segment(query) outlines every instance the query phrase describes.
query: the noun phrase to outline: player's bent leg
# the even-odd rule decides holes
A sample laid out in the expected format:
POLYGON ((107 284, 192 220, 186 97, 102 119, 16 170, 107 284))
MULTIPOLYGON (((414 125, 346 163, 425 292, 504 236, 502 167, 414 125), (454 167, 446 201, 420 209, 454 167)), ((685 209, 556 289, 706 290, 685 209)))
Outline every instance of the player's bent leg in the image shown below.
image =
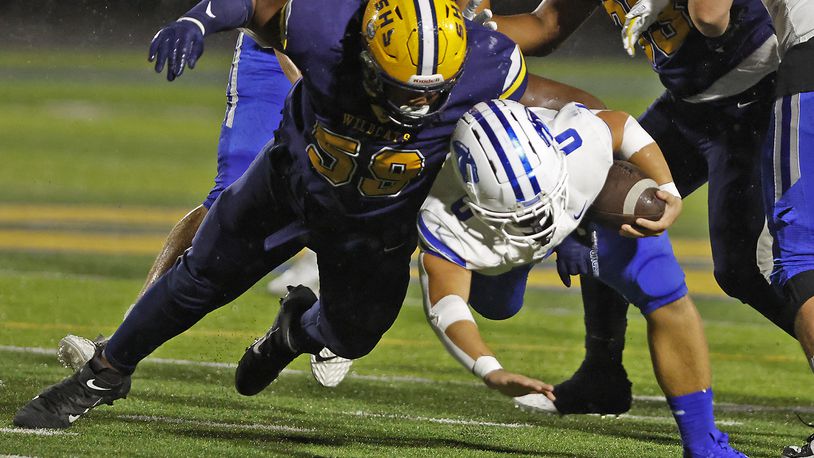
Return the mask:
MULTIPOLYGON (((142 289, 137 295, 137 299, 141 297, 150 286, 174 264, 176 260, 191 245, 192 240, 208 210, 205 206, 201 205, 192 210, 176 223, 166 238, 163 246, 153 263, 149 271, 142 289)), ((94 341, 80 336, 69 334, 60 340, 57 351, 57 358, 62 365, 75 371, 80 369, 93 355, 99 342, 106 340, 104 336, 97 337, 94 341)), ((133 303, 124 314, 125 319, 132 310, 135 304, 133 303)))
POLYGON ((317 241, 316 249, 320 259, 321 279, 320 300, 303 315, 302 324, 307 334, 337 355, 350 359, 357 359, 369 353, 395 321, 406 294, 409 281, 411 256, 416 246, 416 230, 414 224, 406 224, 401 227, 392 227, 377 231, 368 231, 343 240, 330 239, 317 241))
POLYGON ((677 396, 705 389, 710 386, 711 381, 708 350, 700 316, 690 298, 686 295, 679 300, 658 308, 645 316, 648 324, 648 340, 655 373, 660 386, 667 396, 677 396))
POLYGON ((716 281, 726 294, 748 304, 790 335, 794 336, 793 317, 787 313, 788 307, 786 300, 764 278, 759 267, 757 253, 766 218, 761 190, 760 149, 769 119, 772 92, 767 90, 757 103, 740 109, 733 103, 716 115, 722 121, 730 123, 729 131, 736 127, 742 135, 730 135, 710 141, 705 152, 709 166, 708 212, 710 237, 716 281))
POLYGON ((795 332, 808 360, 810 368, 814 371, 814 297, 809 297, 799 310, 795 319, 795 332))
POLYGON ((715 425, 708 350, 700 316, 689 297, 685 296, 676 301, 658 308, 645 315, 648 325, 648 338, 655 375, 672 411, 680 432, 684 448, 684 457, 743 457, 746 456, 729 445, 727 435, 719 431, 715 425))

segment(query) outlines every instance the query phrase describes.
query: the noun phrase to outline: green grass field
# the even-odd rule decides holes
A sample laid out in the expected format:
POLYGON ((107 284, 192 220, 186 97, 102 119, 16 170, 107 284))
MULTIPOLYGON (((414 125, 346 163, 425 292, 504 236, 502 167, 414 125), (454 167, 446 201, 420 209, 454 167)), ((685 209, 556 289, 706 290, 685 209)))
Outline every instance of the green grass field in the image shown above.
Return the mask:
MULTIPOLYGON (((171 85, 152 73, 142 54, 64 50, 38 53, 0 51, 0 368, 0 455, 47 456, 93 456, 112 453, 125 456, 257 456, 455 456, 646 457, 681 456, 678 433, 653 377, 645 336, 645 321, 631 309, 624 363, 634 384, 635 403, 629 414, 616 419, 587 416, 550 417, 515 410, 510 400, 486 388, 447 355, 424 320, 418 287, 414 282, 398 321, 371 354, 355 363, 349 378, 336 389, 321 388, 311 379, 305 358, 300 358, 267 390, 254 398, 239 397, 232 387, 233 367, 248 343, 267 329, 276 314, 277 298, 265 294, 262 283, 157 351, 138 371, 129 399, 95 410, 68 431, 33 433, 12 428, 11 417, 20 406, 46 386, 69 374, 57 364, 52 350, 66 332, 91 336, 112 332, 139 289, 152 258, 175 219, 201 201, 212 181, 229 54, 207 53, 199 67, 171 85)), ((683 217, 672 233, 705 322, 712 355, 718 421, 739 448, 756 457, 778 456, 783 445, 800 441, 808 432, 793 413, 814 417, 810 372, 796 343, 741 303, 725 298, 713 283, 706 237, 704 190, 687 200, 683 217)), ((581 361, 583 333, 580 296, 559 286, 550 264, 535 270, 524 308, 514 320, 478 323, 506 367, 555 383, 570 375, 581 361)), ((533 71, 592 90, 611 106, 638 115, 659 92, 659 83, 643 62, 549 60, 530 62, 533 71)))

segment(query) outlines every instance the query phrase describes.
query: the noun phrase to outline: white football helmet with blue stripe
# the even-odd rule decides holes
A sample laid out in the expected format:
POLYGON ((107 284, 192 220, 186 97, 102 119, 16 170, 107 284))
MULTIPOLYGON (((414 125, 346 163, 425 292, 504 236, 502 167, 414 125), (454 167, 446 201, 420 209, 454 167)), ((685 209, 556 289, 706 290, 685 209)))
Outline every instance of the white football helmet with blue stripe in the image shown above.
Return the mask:
POLYGON ((452 154, 457 164, 456 174, 463 182, 468 198, 468 205, 476 216, 494 228, 511 243, 524 246, 536 244, 546 251, 555 229, 555 221, 564 213, 568 198, 568 177, 564 154, 558 147, 543 119, 519 103, 508 100, 493 100, 477 104, 459 120, 452 138, 452 154))

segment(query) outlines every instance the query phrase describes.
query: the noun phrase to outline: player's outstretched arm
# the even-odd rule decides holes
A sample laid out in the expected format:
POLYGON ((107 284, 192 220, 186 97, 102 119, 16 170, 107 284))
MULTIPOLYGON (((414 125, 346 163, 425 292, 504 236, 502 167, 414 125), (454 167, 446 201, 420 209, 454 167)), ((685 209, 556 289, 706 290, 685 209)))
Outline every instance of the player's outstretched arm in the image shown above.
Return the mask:
POLYGON ((514 397, 534 393, 542 393, 554 401, 553 386, 539 380, 507 371, 499 364, 493 353, 482 339, 467 303, 471 279, 471 272, 457 265, 431 254, 422 253, 420 257, 421 282, 424 296, 424 308, 428 321, 449 353, 466 368, 482 379, 486 385, 508 396, 514 397))
MULTIPOLYGON (((497 30, 506 35, 519 45, 524 54, 538 56, 548 55, 567 39, 590 15, 600 4, 594 0, 545 0, 537 9, 531 13, 504 16, 500 15, 492 16, 491 20, 497 24, 497 30)), ((484 0, 478 4, 478 12, 491 7, 491 0, 484 0)), ((458 0, 460 6, 464 10, 471 0, 458 0)))
POLYGON ((652 221, 640 218, 636 221, 637 227, 625 224, 620 231, 621 235, 632 237, 654 236, 660 234, 672 225, 681 213, 682 207, 681 197, 674 182, 668 165, 660 149, 653 139, 639 124, 636 119, 624 112, 618 111, 600 111, 596 115, 607 124, 611 132, 614 155, 621 159, 627 160, 639 167, 642 171, 659 185, 660 191, 656 194, 659 198, 665 201, 666 205, 662 218, 657 221, 652 221))
POLYGON ((554 110, 558 110, 570 102, 578 102, 592 109, 602 109, 606 108, 605 104, 598 98, 587 92, 572 86, 529 73, 527 86, 519 102, 530 107, 542 107, 554 110))
MULTIPOLYGON (((282 7, 284 0, 203 0, 178 19, 159 30, 151 41, 148 58, 150 62, 155 61, 155 72, 162 73, 166 65, 168 81, 172 81, 183 73, 185 67, 194 68, 204 49, 204 37, 213 33, 247 26, 254 34, 262 38, 266 35, 274 35, 274 30, 279 31, 279 27, 266 27, 271 23, 276 23, 272 19, 282 7)), ((273 45, 280 40, 268 40, 273 45)))

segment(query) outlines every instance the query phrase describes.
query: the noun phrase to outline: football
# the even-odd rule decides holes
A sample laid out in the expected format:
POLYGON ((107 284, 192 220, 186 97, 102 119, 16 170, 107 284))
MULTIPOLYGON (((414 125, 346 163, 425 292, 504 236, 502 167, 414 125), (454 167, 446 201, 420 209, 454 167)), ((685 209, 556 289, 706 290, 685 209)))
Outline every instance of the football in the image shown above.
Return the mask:
POLYGON ((609 227, 618 228, 624 224, 634 225, 637 218, 652 220, 659 220, 665 211, 665 202, 657 197, 658 186, 656 182, 645 175, 641 169, 627 161, 616 160, 611 167, 604 185, 593 204, 589 209, 586 217, 596 222, 609 227))

